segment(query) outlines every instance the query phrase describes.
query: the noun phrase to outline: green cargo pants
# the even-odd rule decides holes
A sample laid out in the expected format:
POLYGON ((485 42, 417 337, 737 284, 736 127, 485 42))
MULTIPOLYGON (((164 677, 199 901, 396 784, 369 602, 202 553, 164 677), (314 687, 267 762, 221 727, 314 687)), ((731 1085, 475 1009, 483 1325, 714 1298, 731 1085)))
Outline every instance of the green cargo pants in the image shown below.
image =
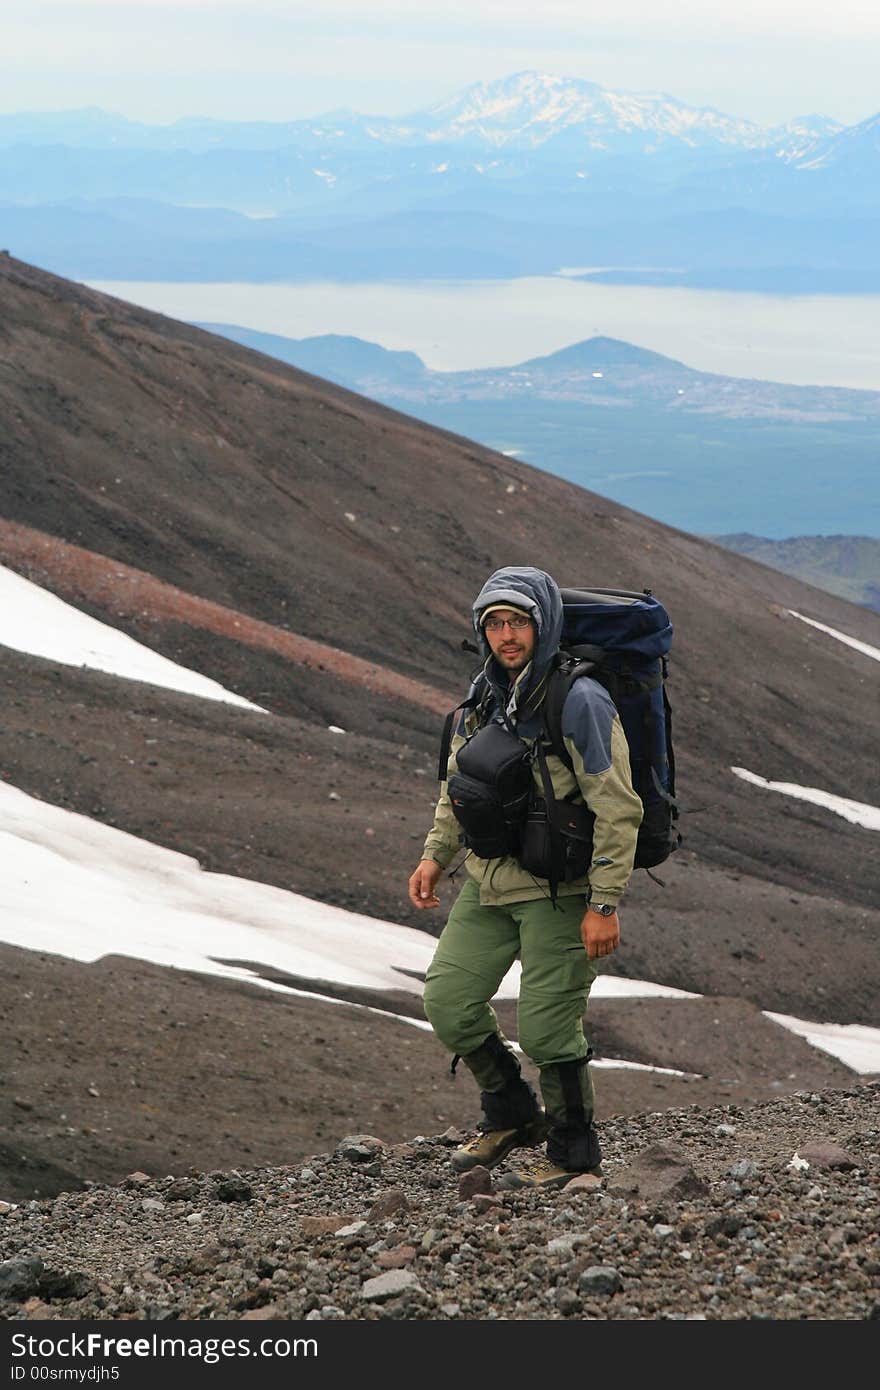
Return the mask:
MULTIPOLYGON (((520 955, 522 972, 517 1014, 518 1042, 523 1051, 542 1071, 542 1090, 555 1089, 544 1084, 555 1076, 556 1064, 585 1057, 588 1051, 582 1020, 597 967, 587 956, 579 931, 586 904, 584 896, 576 895, 559 897, 555 911, 549 899, 528 900, 499 907, 480 905, 478 885, 468 880, 454 903, 425 979, 424 1011, 441 1043, 467 1061, 491 1033, 501 1031, 490 1002, 515 958, 520 955)), ((481 1089, 498 1089, 498 1078, 471 1067, 481 1089)), ((589 1067, 582 1068, 585 1091, 589 1085, 589 1067)), ((548 1109, 557 1110, 562 1104, 554 1095, 548 1109)))

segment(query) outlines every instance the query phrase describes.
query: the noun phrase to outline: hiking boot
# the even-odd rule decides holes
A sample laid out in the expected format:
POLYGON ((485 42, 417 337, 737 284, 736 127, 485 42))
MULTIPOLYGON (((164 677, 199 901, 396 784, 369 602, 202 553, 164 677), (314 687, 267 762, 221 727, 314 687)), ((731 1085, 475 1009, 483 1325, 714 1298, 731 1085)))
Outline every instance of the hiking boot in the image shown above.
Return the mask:
POLYGON ((452 1168, 457 1172, 463 1173, 477 1166, 491 1168, 497 1165, 516 1147, 535 1147, 546 1138, 547 1122, 542 1111, 532 1121, 518 1128, 496 1129, 478 1127, 476 1136, 452 1152, 451 1159, 452 1168))
POLYGON ((554 1190, 563 1188, 571 1181, 586 1171, 597 1177, 602 1177, 601 1168, 586 1170, 573 1170, 561 1167, 548 1158, 542 1156, 526 1167, 503 1175, 495 1184, 496 1190, 538 1189, 543 1190, 554 1190))

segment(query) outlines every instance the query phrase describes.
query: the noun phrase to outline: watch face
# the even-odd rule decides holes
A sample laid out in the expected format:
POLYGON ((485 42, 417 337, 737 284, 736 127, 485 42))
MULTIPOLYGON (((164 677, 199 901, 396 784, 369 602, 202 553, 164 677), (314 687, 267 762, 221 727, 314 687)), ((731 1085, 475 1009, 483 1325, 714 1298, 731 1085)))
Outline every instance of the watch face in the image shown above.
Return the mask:
POLYGON ((604 916, 611 916, 615 911, 614 906, 610 904, 591 904, 591 909, 604 916))

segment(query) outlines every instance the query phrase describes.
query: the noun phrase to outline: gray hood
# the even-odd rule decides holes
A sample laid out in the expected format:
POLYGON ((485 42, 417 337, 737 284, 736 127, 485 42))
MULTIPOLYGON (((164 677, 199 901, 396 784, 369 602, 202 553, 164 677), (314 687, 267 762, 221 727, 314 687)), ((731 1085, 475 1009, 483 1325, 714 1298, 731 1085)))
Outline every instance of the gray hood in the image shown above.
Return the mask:
POLYGON ((517 706, 532 691, 536 691, 559 647, 563 622, 563 605, 559 588, 554 579, 543 571, 529 566, 503 568, 494 572, 484 584, 473 605, 473 625, 488 677, 497 690, 506 691, 507 683, 493 659, 480 623, 480 615, 490 605, 506 602, 529 613, 536 625, 537 637, 534 657, 517 682, 517 706))

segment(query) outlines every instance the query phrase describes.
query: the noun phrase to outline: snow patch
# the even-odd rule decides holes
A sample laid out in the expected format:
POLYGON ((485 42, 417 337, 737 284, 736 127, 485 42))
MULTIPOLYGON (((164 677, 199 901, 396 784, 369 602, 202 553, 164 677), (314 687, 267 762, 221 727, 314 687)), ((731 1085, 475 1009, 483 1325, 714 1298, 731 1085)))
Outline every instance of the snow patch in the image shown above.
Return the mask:
POLYGON ((785 610, 788 614, 813 627, 831 636, 845 644, 876 660, 880 660, 880 649, 872 646, 857 639, 852 638, 820 622, 809 618, 794 610, 785 610))
POLYGON ((790 1016, 764 1011, 765 1017, 802 1037, 813 1046, 833 1056, 859 1074, 876 1074, 880 1065, 880 1029, 859 1025, 845 1025, 809 1022, 790 1016))
POLYGON ((218 683, 167 659, 123 633, 91 617, 7 568, 0 566, 0 643, 15 650, 75 667, 86 667, 121 677, 266 713, 262 708, 227 690, 218 683))
POLYGON ((825 807, 850 822, 872 830, 880 830, 880 808, 825 792, 820 789, 800 786, 796 784, 769 781, 743 768, 732 766, 731 771, 742 780, 769 790, 825 807))
MULTIPOLYGON (((314 901, 294 892, 228 875, 204 872, 195 859, 32 797, 0 781, 0 940, 15 946, 91 963, 111 953, 173 968, 245 981, 266 990, 343 1003, 333 996, 263 978, 263 968, 308 980, 386 990, 406 990, 418 995, 436 943, 423 932, 314 901), (253 968, 231 965, 230 961, 252 962, 253 968)), ((880 1072, 880 1030, 854 1025, 816 1024, 782 1015, 765 1015, 860 1072, 880 1072)), ((607 974, 598 976, 591 990, 592 998, 700 998, 697 994, 672 987, 607 974)), ((522 974, 516 961, 500 986, 495 998, 516 999, 522 974)), ((428 1022, 370 1006, 349 1004, 428 1030, 428 1022)), ((605 1058, 598 1065, 691 1074, 605 1058)))

